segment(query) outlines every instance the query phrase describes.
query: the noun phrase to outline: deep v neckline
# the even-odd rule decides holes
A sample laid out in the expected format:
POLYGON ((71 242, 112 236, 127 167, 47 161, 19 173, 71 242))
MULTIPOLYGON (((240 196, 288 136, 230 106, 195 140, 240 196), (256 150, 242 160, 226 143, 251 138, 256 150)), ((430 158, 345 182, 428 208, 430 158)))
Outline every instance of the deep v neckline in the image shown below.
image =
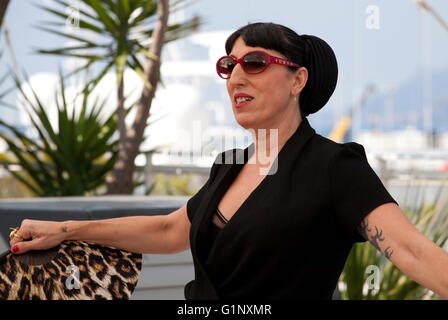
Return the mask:
MULTIPOLYGON (((226 218, 228 222, 221 228, 214 223, 213 219, 218 209, 219 204, 226 193, 230 187, 235 181, 241 172, 244 167, 249 161, 249 160, 253 155, 255 151, 254 143, 253 143, 242 153, 244 157, 241 159, 241 155, 238 157, 236 163, 241 163, 237 161, 245 160, 242 164, 237 165, 236 172, 234 173, 234 177, 227 185, 224 191, 220 196, 214 209, 214 213, 211 217, 211 223, 215 225, 221 231, 225 229, 230 225, 234 224, 233 220, 239 216, 244 208, 251 200, 263 187, 267 182, 275 174, 267 174, 249 194, 236 210, 230 218, 226 218), (245 156, 247 153, 247 157, 245 156)), ((286 147, 286 142, 282 149, 279 151, 269 169, 271 173, 271 169, 276 166, 278 167, 278 158, 282 150, 286 147)), ((227 173, 231 174, 232 169, 227 173)))
MULTIPOLYGON (((218 172, 220 171, 211 185, 206 196, 200 217, 195 223, 192 223, 191 235, 192 235, 191 241, 198 259, 202 261, 206 256, 209 250, 208 246, 210 242, 206 240, 210 238, 210 232, 213 232, 214 228, 219 228, 213 221, 217 206, 228 189, 234 181, 244 165, 246 164, 255 150, 254 142, 244 149, 234 149, 223 152, 215 161, 219 165, 218 172)), ((236 211, 227 224, 217 232, 217 238, 224 238, 238 229, 239 221, 244 221, 244 209, 253 203, 254 198, 259 195, 272 183, 277 179, 282 179, 285 170, 284 165, 289 157, 295 157, 295 154, 301 150, 305 144, 316 132, 310 126, 305 116, 294 134, 286 142, 278 153, 271 168, 274 174, 268 174, 249 195, 236 211), (278 165, 282 163, 282 170, 278 165)))
POLYGON ((249 194, 229 219, 225 218, 229 221, 221 228, 213 222, 213 218, 215 215, 219 204, 229 188, 234 182, 244 167, 249 161, 249 160, 253 155, 255 151, 255 145, 253 143, 236 156, 236 162, 226 174, 231 177, 230 181, 224 186, 218 194, 219 198, 213 208, 213 214, 209 216, 209 222, 213 224, 221 230, 227 229, 229 225, 233 225, 232 221, 239 217, 242 211, 248 204, 264 187, 268 182, 274 178, 278 173, 276 172, 279 166, 279 157, 283 154, 287 153, 288 148, 290 148, 290 144, 294 144, 301 132, 306 130, 309 126, 308 118, 303 118, 301 122, 294 132, 287 140, 283 146, 278 152, 270 168, 268 173, 254 189, 249 194), (273 167, 276 170, 272 173, 273 167))

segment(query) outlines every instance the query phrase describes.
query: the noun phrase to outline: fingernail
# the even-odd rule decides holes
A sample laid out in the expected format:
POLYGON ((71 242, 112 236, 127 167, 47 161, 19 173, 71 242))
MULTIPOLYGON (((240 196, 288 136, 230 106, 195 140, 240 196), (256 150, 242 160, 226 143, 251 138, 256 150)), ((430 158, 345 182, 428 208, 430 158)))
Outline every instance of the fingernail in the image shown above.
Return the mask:
POLYGON ((12 252, 14 253, 16 253, 20 250, 19 249, 18 245, 16 245, 12 247, 12 252))

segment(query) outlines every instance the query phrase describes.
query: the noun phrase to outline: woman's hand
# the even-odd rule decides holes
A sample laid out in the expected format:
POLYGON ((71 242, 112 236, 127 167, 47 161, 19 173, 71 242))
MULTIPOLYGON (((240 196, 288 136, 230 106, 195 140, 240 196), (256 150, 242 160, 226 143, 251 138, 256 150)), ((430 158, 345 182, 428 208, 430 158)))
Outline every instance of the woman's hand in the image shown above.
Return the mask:
POLYGON ((65 234, 61 222, 31 220, 27 219, 22 221, 21 226, 10 241, 11 251, 16 254, 20 254, 32 250, 42 250, 51 248, 56 246, 65 240, 65 234))

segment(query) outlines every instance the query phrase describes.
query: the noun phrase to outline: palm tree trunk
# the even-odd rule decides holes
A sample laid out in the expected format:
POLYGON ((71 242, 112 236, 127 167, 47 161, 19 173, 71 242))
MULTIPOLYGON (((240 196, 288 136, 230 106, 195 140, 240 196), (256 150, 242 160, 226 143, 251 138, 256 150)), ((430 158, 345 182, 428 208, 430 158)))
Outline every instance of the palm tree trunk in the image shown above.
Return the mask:
POLYGON ((126 127, 125 120, 126 112, 124 106, 124 71, 123 74, 119 75, 120 77, 120 81, 118 85, 117 92, 117 117, 118 125, 117 125, 119 132, 120 147, 124 146, 124 144, 126 133, 126 127))
MULTIPOLYGON (((134 186, 133 177, 135 169, 135 158, 139 153, 151 105, 160 76, 160 59, 165 33, 167 29, 169 10, 168 0, 159 0, 157 4, 157 10, 158 20, 153 33, 152 42, 149 49, 149 53, 160 58, 158 59, 150 59, 145 67, 145 75, 152 87, 144 86, 142 94, 137 105, 137 112, 131 127, 127 130, 124 138, 120 139, 120 144, 118 157, 113 171, 107 180, 107 194, 131 194, 134 186)), ((117 121, 124 121, 124 119, 117 121)))
POLYGON ((9 2, 9 0, 1 0, 0 3, 0 31, 1 29, 6 12, 9 2))

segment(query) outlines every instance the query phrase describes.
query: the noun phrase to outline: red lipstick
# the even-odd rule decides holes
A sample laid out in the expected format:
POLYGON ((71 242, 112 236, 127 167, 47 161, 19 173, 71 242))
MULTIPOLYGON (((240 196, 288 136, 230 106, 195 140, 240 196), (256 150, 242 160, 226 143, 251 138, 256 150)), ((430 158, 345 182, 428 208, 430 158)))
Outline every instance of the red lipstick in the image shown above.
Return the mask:
POLYGON ((254 97, 244 93, 236 93, 238 94, 234 94, 234 98, 235 106, 236 108, 240 108, 250 103, 254 98, 254 97))

